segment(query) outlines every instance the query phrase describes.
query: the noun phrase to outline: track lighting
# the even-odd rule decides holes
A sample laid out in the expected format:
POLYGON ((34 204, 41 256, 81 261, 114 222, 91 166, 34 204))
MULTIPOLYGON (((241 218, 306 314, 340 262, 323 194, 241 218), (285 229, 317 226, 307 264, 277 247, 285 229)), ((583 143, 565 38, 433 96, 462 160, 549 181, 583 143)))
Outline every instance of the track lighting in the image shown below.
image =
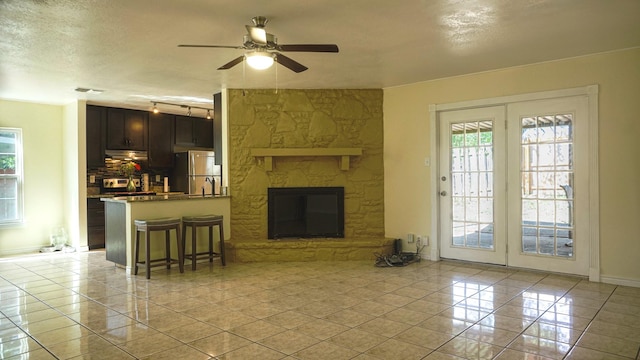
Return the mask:
POLYGON ((157 106, 158 104, 174 106, 182 108, 187 110, 186 116, 190 116, 194 115, 192 111, 194 109, 206 111, 206 115, 202 114, 196 116, 204 116, 208 119, 213 119, 212 114, 213 108, 208 108, 204 107, 194 106, 164 102, 158 101, 151 101, 153 106, 151 111, 155 114, 161 113, 157 106))

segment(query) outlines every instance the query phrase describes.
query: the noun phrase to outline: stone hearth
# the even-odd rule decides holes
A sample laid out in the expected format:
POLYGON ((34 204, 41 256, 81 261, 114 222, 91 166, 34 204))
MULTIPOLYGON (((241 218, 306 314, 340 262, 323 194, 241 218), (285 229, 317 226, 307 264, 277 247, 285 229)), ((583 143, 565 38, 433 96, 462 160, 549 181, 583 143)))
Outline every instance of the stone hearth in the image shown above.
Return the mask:
POLYGON ((355 260, 375 260, 375 254, 389 254, 393 252, 393 239, 387 238, 355 239, 330 239, 319 238, 315 239, 269 240, 232 242, 226 243, 226 257, 233 262, 297 261, 332 261, 355 260))

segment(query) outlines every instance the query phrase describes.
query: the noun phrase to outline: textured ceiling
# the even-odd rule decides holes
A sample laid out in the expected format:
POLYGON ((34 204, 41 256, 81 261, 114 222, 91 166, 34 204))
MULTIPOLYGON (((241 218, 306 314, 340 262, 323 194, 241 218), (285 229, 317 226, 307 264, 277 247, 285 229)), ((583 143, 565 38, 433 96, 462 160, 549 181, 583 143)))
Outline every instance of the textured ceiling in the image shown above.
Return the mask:
POLYGON ((226 88, 382 88, 446 77, 640 46, 640 1, 636 0, 320 0, 219 1, 213 0, 108 0, 0 0, 0 98, 63 104, 79 98, 97 104, 149 109, 151 100, 197 105, 210 105, 212 94, 226 88), (309 70, 297 74, 281 66, 260 72, 239 66, 219 72, 218 67, 241 55, 243 50, 177 48, 180 43, 198 44, 241 45, 246 25, 257 14, 268 17, 267 31, 276 35, 280 44, 317 43, 336 43, 340 48, 339 54, 286 52, 288 56, 307 66, 309 70), (81 94, 73 90, 78 87, 102 89, 104 94, 81 94))

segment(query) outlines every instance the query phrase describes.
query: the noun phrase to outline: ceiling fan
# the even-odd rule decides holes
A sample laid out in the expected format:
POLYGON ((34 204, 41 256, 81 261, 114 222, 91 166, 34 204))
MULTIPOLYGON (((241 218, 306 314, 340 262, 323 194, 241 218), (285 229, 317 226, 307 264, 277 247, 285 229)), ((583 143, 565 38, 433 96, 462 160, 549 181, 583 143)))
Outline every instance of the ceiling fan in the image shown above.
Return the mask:
POLYGON ((211 45, 199 45, 181 44, 177 47, 210 48, 227 48, 248 50, 245 54, 219 67, 218 70, 224 70, 229 69, 246 59, 248 64, 252 67, 260 70, 268 68, 273 64, 274 60, 282 65, 295 72, 299 73, 308 69, 307 67, 279 52, 330 52, 335 53, 339 52, 338 46, 334 44, 278 44, 276 36, 266 32, 265 26, 269 20, 263 16, 252 17, 253 26, 245 24, 248 34, 243 36, 243 44, 239 46, 211 45))

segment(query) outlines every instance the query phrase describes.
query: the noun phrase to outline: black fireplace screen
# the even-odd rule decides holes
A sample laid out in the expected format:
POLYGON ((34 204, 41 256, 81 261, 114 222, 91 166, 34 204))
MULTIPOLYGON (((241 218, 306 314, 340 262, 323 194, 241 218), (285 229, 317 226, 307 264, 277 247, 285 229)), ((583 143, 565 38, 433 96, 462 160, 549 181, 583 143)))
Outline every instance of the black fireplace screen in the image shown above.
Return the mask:
POLYGON ((293 238, 315 238, 319 237, 338 238, 344 238, 344 187, 296 187, 294 188, 268 188, 268 239, 293 238))

